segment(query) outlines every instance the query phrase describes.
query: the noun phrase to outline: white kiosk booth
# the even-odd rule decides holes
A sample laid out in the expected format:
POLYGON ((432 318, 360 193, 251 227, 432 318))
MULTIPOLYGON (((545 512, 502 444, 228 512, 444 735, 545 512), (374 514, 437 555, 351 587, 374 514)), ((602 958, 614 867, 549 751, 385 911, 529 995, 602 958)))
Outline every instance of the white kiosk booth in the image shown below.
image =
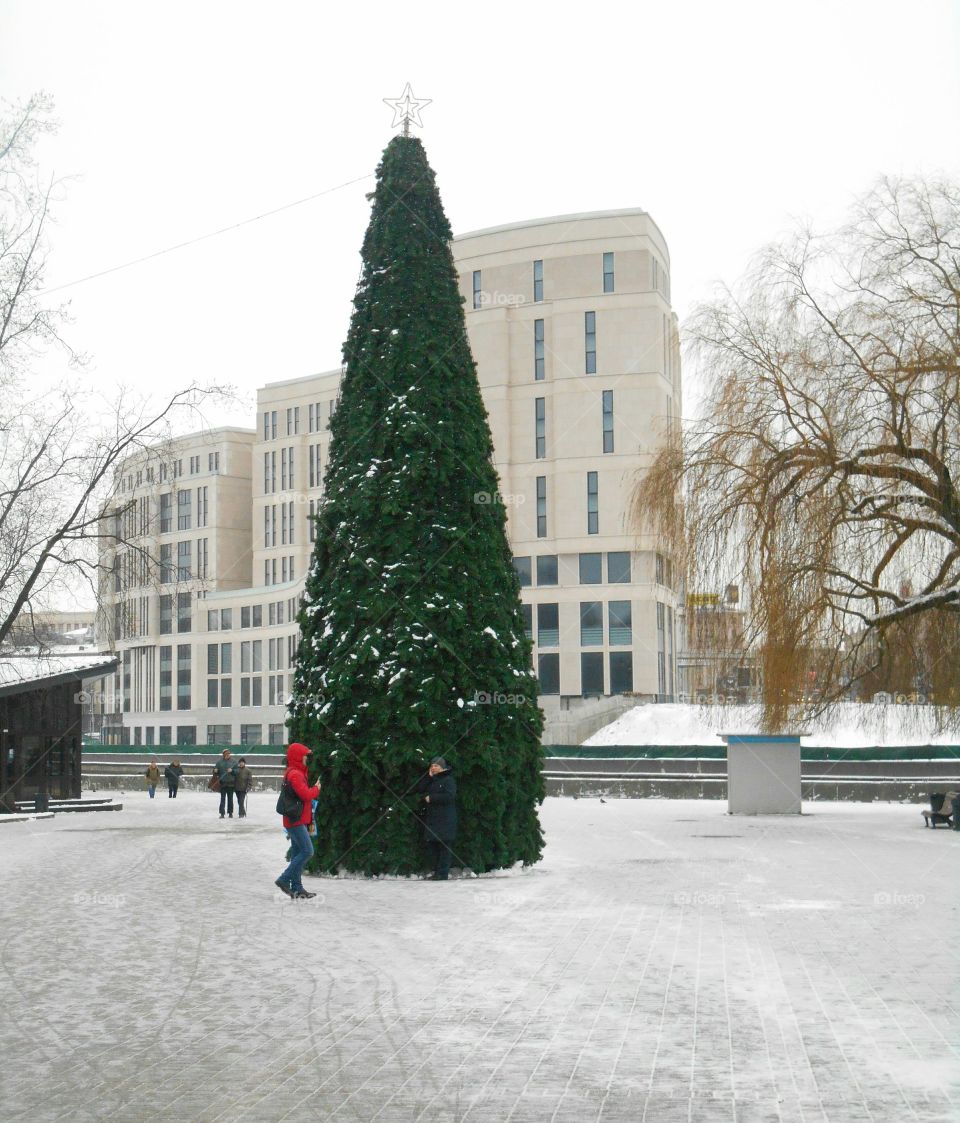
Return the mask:
POLYGON ((728 814, 800 814, 802 797, 801 780, 801 734, 794 735, 744 734, 722 734, 727 750, 728 814))

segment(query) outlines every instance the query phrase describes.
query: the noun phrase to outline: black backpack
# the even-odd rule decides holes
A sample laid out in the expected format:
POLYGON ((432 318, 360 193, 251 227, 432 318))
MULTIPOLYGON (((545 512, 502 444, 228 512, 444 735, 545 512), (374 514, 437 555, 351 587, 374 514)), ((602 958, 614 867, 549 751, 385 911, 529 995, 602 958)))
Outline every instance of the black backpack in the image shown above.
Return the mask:
POLYGON ((304 801, 297 795, 289 781, 285 778, 282 784, 276 807, 277 813, 291 820, 297 820, 303 815, 304 801))

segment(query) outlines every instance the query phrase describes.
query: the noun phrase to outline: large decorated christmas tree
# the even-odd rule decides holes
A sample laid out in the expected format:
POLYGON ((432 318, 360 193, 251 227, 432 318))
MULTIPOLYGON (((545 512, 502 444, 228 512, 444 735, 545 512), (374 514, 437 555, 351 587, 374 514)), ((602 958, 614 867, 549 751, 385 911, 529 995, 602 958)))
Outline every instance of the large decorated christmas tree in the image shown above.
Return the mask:
POLYGON ((316 547, 307 578, 289 726, 290 736, 312 748, 311 775, 322 783, 315 870, 410 874, 423 868, 420 797, 410 791, 435 756, 444 756, 458 778, 459 834, 452 846, 455 863, 476 872, 539 860, 544 845, 536 808, 543 797, 540 709, 495 469, 489 428, 469 343, 450 243, 451 232, 423 146, 417 138, 398 134, 383 152, 362 252, 363 266, 344 354, 345 370, 331 428, 330 455, 316 527, 316 547))

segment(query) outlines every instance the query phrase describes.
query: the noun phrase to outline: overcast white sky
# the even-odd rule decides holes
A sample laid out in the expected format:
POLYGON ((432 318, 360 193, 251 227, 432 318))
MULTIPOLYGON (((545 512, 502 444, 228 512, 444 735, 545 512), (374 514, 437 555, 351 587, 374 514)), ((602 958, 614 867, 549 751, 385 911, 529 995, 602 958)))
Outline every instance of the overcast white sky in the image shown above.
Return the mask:
MULTIPOLYGON (((75 177, 58 207, 47 284, 60 285, 372 173, 391 134, 391 112, 380 99, 398 96, 409 79, 417 96, 434 99, 424 111, 422 135, 455 233, 551 214, 642 205, 654 216, 672 249, 672 296, 681 319, 718 280, 735 281, 752 253, 800 217, 831 224, 879 175, 941 171, 960 177, 960 6, 947 0, 809 2, 510 4, 171 2, 151 4, 60 0, 1 0, 0 5, 0 96, 15 101, 42 87, 55 97, 61 128, 40 150, 45 170, 75 177)), ((252 390, 264 383, 338 366, 368 213, 368 180, 200 244, 65 290, 72 300, 71 342, 91 355, 90 378, 151 389, 201 380, 229 381, 248 394, 251 405, 217 421, 253 425, 252 390)))

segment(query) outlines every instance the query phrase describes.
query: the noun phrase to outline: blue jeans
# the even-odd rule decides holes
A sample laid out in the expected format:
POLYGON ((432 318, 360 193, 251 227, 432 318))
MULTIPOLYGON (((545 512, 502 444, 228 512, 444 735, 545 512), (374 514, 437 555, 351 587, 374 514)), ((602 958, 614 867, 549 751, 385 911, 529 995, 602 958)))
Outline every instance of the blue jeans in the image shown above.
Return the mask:
POLYGON ((148 787, 149 798, 153 799, 155 795, 155 786, 151 784, 148 787))
POLYGON ((292 859, 286 869, 281 875, 281 880, 286 881, 295 892, 303 889, 302 878, 302 870, 305 865, 314 854, 314 845, 306 825, 288 828, 292 851, 292 859))

